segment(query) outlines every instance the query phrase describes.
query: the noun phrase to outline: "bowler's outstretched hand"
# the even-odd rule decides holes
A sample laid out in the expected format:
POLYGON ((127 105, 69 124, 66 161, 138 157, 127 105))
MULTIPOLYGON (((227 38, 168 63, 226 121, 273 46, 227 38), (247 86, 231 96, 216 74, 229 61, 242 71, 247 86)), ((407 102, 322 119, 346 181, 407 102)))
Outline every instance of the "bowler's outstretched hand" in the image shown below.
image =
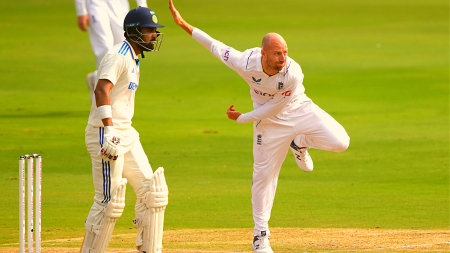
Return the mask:
POLYGON ((186 22, 181 16, 177 9, 174 7, 173 2, 172 0, 169 0, 169 8, 171 12, 175 23, 191 35, 192 35, 192 31, 194 30, 194 27, 186 22))
POLYGON ((228 118, 232 120, 237 120, 237 119, 241 114, 240 112, 235 109, 233 109, 233 105, 234 107, 233 103, 228 109, 226 113, 227 113, 228 118))
POLYGON ((169 0, 169 8, 171 12, 174 19, 174 21, 177 25, 181 25, 182 23, 182 18, 180 14, 176 9, 173 4, 173 1, 171 0, 169 0))

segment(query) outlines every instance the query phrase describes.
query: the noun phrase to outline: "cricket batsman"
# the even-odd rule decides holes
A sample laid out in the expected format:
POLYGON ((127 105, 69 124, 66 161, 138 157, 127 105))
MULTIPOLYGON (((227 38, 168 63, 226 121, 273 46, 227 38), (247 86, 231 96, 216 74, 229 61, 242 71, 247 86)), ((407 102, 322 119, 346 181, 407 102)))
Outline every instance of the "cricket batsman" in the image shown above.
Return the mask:
POLYGON ((263 253, 273 253, 269 243, 270 233, 268 223, 271 213, 281 166, 289 149, 293 152, 297 165, 304 171, 309 172, 313 170, 313 162, 308 152, 309 148, 338 152, 345 151, 349 145, 349 137, 344 128, 332 117, 314 103, 306 96, 303 81, 304 76, 300 65, 288 56, 288 46, 282 36, 276 33, 268 33, 263 37, 261 47, 252 48, 241 52, 212 38, 208 34, 186 22, 173 5, 173 1, 169 0, 169 8, 172 13, 175 23, 190 35, 223 63, 241 76, 249 86, 254 110, 243 114, 230 106, 227 111, 228 118, 240 124, 252 122, 254 130, 253 139, 253 158, 252 203, 254 226, 252 249, 256 252, 263 253))
MULTIPOLYGON (((98 68, 101 61, 106 53, 116 44, 120 43, 125 39, 123 33, 123 21, 130 8, 130 4, 128 0, 74 0, 76 10, 78 27, 83 31, 88 31, 89 40, 96 59, 96 69, 98 68)), ((90 93, 90 98, 92 103, 95 82, 97 79, 97 69, 95 71, 87 74, 86 80, 90 93)), ((137 6, 147 7, 147 0, 136 0, 137 6)))
POLYGON ((140 66, 138 55, 144 56, 144 51, 158 51, 161 44, 163 34, 156 30, 165 26, 158 23, 158 19, 154 11, 145 7, 138 7, 128 12, 126 16, 123 25, 125 40, 114 46, 108 51, 99 65, 98 76, 94 91, 95 99, 92 104, 88 122, 85 132, 86 146, 92 161, 92 171, 95 190, 94 202, 91 208, 85 223, 86 232, 81 251, 83 253, 93 252, 98 253, 106 252, 116 221, 121 216, 125 206, 125 195, 127 182, 132 186, 137 198, 133 223, 137 228, 137 236, 136 247, 140 253, 154 253, 161 252, 164 215, 165 209, 168 203, 168 190, 164 175, 164 168, 159 168, 153 173, 151 166, 140 142, 138 133, 131 125, 134 112, 135 94, 139 86, 140 66))

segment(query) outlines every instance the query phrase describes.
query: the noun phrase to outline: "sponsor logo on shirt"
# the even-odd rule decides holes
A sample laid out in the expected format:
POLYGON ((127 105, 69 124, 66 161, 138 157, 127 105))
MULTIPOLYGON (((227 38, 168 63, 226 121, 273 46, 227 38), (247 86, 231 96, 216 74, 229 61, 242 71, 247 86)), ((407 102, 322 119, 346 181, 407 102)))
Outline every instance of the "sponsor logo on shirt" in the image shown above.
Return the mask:
POLYGON ((291 96, 292 90, 288 90, 290 91, 283 92, 282 95, 286 97, 291 96))
POLYGON ((138 86, 136 83, 132 82, 130 82, 128 89, 135 90, 139 87, 138 86))
POLYGON ((272 97, 275 95, 273 94, 269 94, 269 93, 254 89, 254 92, 259 95, 263 96, 267 96, 272 97))
POLYGON ((252 77, 254 83, 258 83, 259 85, 259 83, 262 79, 261 78, 259 79, 254 78, 256 77, 252 77))
POLYGON ((227 50, 231 48, 229 46, 228 48, 225 52, 223 57, 224 61, 228 61, 229 60, 229 56, 230 52, 231 51, 227 50))

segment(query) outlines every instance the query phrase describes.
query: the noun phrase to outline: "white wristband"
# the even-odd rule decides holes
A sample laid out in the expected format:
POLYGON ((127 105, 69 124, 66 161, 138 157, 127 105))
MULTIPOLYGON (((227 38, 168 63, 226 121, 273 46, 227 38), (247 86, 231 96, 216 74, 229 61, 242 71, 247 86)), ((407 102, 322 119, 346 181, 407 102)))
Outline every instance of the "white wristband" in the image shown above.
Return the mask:
POLYGON ((111 105, 103 105, 97 108, 97 109, 101 119, 109 118, 113 118, 112 117, 111 105))

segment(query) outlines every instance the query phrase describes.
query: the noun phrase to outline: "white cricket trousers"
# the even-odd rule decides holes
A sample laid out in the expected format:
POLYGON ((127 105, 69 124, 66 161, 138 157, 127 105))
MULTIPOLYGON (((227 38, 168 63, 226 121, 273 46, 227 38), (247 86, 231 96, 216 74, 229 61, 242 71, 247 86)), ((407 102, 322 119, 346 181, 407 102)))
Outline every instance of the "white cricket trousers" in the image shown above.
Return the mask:
POLYGON ((90 25, 88 31, 91 45, 96 58, 96 67, 97 69, 105 54, 116 44, 121 43, 124 39, 124 32, 123 27, 124 19, 129 10, 129 4, 128 0, 87 0, 86 7, 89 17, 90 25))
POLYGON ((295 137, 295 143, 300 147, 308 147, 317 149, 337 152, 341 152, 347 149, 349 145, 349 137, 344 128, 332 117, 312 102, 303 102, 302 106, 288 118, 276 120, 271 120, 267 119, 254 123, 253 157, 254 156, 252 191, 252 196, 253 218, 255 223, 254 236, 259 235, 261 231, 265 231, 270 234, 268 223, 271 213, 281 166, 285 159, 291 143, 295 137))
MULTIPOLYGON (((121 182, 122 178, 126 178, 136 194, 137 198, 144 198, 146 192, 150 191, 150 180, 153 174, 151 166, 139 140, 139 134, 134 128, 122 129, 116 129, 116 132, 121 138, 120 148, 118 152, 119 156, 116 161, 105 161, 98 156, 100 148, 103 143, 104 127, 95 127, 88 125, 85 131, 85 140, 87 149, 90 154, 92 162, 92 172, 95 191, 94 201, 101 206, 106 206, 111 198, 111 193, 117 185, 121 182)), ((101 210, 94 204, 89 212, 88 221, 93 224, 97 224, 101 221, 102 215, 101 210)), ((136 217, 144 217, 144 213, 146 209, 145 204, 141 203, 137 203, 135 207, 135 213, 136 217)))

